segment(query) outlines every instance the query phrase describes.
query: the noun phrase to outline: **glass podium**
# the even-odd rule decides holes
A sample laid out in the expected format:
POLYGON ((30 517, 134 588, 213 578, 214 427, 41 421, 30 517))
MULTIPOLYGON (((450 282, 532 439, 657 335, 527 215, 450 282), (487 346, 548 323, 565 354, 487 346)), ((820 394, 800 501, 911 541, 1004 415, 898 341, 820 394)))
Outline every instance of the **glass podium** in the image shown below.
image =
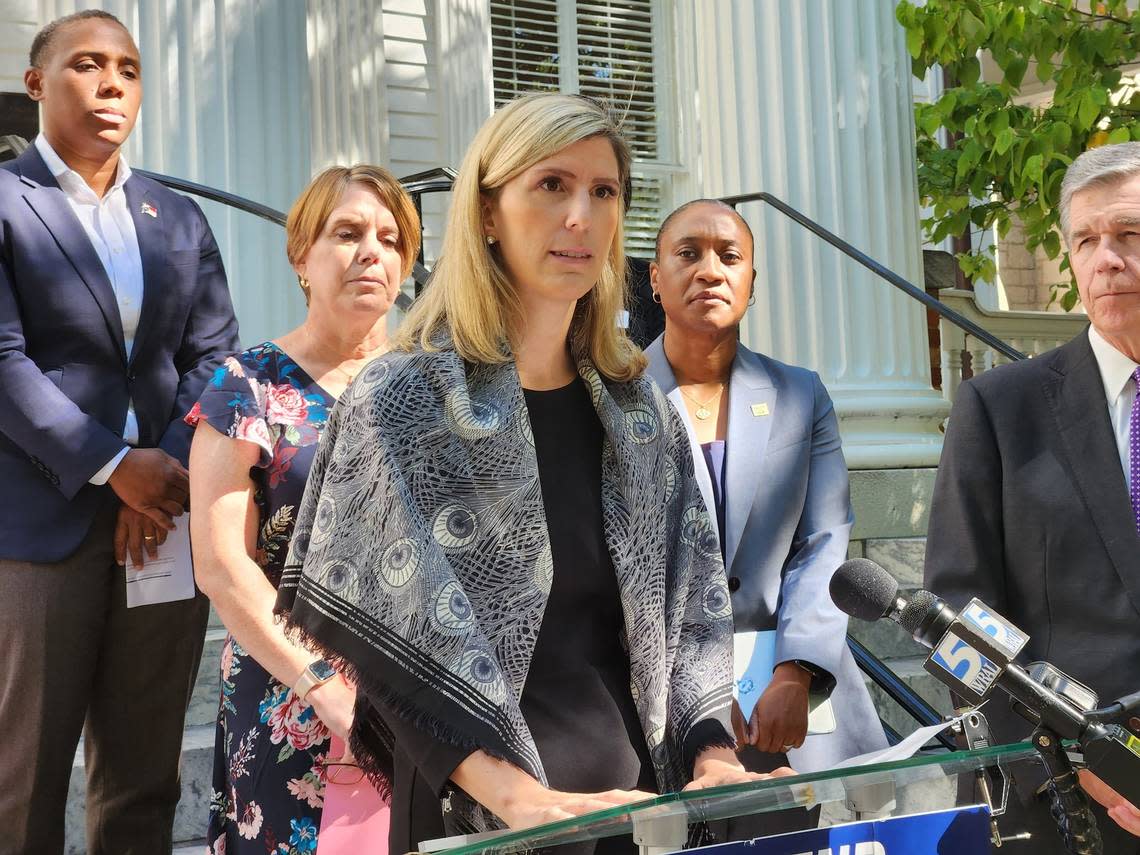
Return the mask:
MULTIPOLYGON (((684 849, 692 824, 796 808, 821 807, 820 826, 835 826, 860 820, 915 815, 980 803, 979 797, 961 799, 958 783, 961 776, 994 782, 1002 773, 1007 781, 1013 776, 1042 777, 1043 766, 1029 742, 976 750, 919 755, 910 759, 667 795, 631 805, 605 810, 524 830, 491 832, 422 842, 419 851, 447 855, 473 855, 477 853, 512 853, 619 835, 632 835, 643 855, 660 855, 684 849)), ((994 808, 998 807, 1000 786, 994 789, 994 808)))

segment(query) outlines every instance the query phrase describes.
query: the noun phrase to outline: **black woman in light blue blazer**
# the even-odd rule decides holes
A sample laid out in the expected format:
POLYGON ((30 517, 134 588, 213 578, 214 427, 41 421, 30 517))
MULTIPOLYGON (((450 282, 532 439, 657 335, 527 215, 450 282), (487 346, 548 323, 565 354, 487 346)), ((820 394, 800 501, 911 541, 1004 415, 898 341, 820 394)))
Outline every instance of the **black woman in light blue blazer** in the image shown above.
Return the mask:
POLYGON ((650 373, 682 416, 689 434, 697 478, 711 516, 716 518, 729 581, 736 631, 775 631, 774 674, 747 723, 738 716, 738 739, 775 757, 756 760, 770 767, 783 764, 782 754, 798 772, 825 769, 844 758, 887 747, 882 727, 846 642, 847 617, 833 605, 828 593, 829 578, 846 557, 852 520, 847 471, 833 405, 816 372, 756 354, 738 342, 738 328, 753 293, 753 238, 748 226, 735 210, 715 200, 699 200, 681 207, 663 222, 651 271, 653 297, 666 312, 666 330, 647 350, 650 373), (829 692, 834 722, 808 734, 808 705, 829 692))

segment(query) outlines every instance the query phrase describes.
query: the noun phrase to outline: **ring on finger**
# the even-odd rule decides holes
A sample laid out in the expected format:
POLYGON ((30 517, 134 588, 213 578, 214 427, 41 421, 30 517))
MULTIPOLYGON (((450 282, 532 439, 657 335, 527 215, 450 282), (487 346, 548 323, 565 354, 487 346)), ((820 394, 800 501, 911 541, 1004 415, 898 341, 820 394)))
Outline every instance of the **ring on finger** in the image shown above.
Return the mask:
POLYGON ((149 534, 143 536, 144 541, 153 541, 157 538, 153 535, 149 534))

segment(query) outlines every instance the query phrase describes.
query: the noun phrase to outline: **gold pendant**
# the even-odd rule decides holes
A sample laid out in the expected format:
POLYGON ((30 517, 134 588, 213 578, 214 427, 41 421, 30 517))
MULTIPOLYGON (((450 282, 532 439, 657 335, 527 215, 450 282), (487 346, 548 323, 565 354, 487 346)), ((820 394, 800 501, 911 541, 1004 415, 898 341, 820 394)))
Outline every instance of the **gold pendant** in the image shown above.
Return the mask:
POLYGON ((695 415, 697 419, 702 420, 706 420, 712 416, 712 412, 704 406, 702 406, 696 410, 695 415))

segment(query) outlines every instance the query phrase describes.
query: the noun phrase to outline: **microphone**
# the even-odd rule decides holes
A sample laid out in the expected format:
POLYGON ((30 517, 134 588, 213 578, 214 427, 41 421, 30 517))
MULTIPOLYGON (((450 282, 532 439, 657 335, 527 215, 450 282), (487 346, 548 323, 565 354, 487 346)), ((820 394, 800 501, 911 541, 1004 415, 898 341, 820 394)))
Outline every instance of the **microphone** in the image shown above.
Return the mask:
POLYGON ((897 581, 884 569, 869 559, 855 558, 842 563, 831 579, 829 590, 836 607, 851 616, 869 621, 885 618, 900 624, 919 643, 932 650, 923 668, 972 705, 981 704, 998 686, 1012 698, 1014 711, 1036 727, 1048 728, 1063 739, 1080 740, 1089 768, 1133 803, 1140 804, 1140 776, 1135 772, 1140 759, 1140 740, 1120 727, 1102 723, 1117 712, 1135 708, 1140 701, 1133 694, 1102 710, 1082 710, 1069 699, 1037 681, 1014 660, 1029 640, 1028 635, 974 597, 960 612, 955 612, 946 602, 929 591, 919 590, 910 599, 899 594, 897 581))
POLYGON ((939 598, 928 591, 919 590, 908 600, 899 594, 897 581, 883 568, 869 559, 855 558, 844 562, 832 577, 829 588, 831 597, 840 610, 858 619, 870 622, 883 618, 895 621, 927 648, 932 647, 950 625, 955 613, 939 598))
POLYGON ((935 651, 923 667, 973 705, 977 705, 989 696, 998 683, 998 679, 1029 640, 1026 634, 975 598, 959 613, 930 591, 918 590, 909 600, 899 594, 897 581, 875 562, 862 558, 845 561, 832 577, 829 588, 833 601, 845 613, 870 622, 884 617, 900 624, 917 642, 935 651))

